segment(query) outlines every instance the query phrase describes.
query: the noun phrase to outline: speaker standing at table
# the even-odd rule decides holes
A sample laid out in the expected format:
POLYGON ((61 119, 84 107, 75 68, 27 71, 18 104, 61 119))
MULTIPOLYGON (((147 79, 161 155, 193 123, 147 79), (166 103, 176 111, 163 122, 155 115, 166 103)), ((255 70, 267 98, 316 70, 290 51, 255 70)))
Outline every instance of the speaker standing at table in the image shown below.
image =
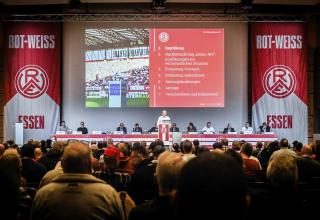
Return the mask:
POLYGON ((157 122, 157 124, 159 132, 159 139, 165 142, 168 142, 169 140, 169 132, 171 121, 170 117, 168 116, 167 115, 167 111, 163 109, 161 117, 160 115, 157 122))

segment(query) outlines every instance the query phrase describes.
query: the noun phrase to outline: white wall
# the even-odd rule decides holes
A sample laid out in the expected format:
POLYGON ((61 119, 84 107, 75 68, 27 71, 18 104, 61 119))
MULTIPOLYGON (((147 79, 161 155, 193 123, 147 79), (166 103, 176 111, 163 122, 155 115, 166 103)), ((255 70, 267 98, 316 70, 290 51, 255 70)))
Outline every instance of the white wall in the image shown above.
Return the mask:
POLYGON ((240 130, 242 126, 247 119, 248 112, 247 101, 248 94, 247 87, 247 80, 248 70, 247 66, 248 52, 248 44, 247 23, 233 22, 235 23, 213 22, 194 22, 176 23, 172 22, 168 23, 123 23, 119 22, 115 23, 103 22, 98 23, 94 22, 89 23, 79 22, 65 22, 63 30, 63 99, 62 108, 63 118, 68 126, 73 129, 79 127, 80 121, 84 121, 90 132, 94 130, 100 130, 104 131, 108 128, 113 130, 118 126, 119 122, 124 122, 130 131, 136 121, 145 129, 149 129, 155 122, 160 114, 162 109, 154 108, 140 108, 118 109, 96 108, 85 108, 85 68, 84 57, 85 59, 84 29, 90 27, 147 27, 190 28, 225 28, 225 107, 221 108, 168 108, 167 111, 173 122, 176 122, 180 129, 185 129, 189 121, 192 121, 199 130, 205 125, 207 121, 211 121, 216 130, 225 127, 228 122, 232 123, 236 130, 240 130))

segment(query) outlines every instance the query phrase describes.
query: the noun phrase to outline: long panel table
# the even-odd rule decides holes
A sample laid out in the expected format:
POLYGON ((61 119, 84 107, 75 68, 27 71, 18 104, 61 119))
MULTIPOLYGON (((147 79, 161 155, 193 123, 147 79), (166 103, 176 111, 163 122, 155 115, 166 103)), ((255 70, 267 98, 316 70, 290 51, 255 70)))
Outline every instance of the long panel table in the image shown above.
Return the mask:
MULTIPOLYGON (((181 140, 188 140, 192 141, 198 139, 201 145, 211 146, 212 144, 225 138, 229 140, 229 145, 231 145, 232 141, 238 140, 236 141, 244 140, 251 143, 251 144, 256 145, 256 142, 271 142, 277 140, 278 136, 275 134, 181 134, 181 140)), ((88 135, 80 134, 52 134, 53 139, 62 141, 71 140, 81 140, 90 142, 93 141, 103 141, 111 137, 115 143, 122 141, 132 142, 145 141, 149 144, 153 141, 158 138, 158 134, 125 134, 127 135, 119 134, 86 134, 88 135)), ((172 140, 172 133, 170 136, 172 140)))

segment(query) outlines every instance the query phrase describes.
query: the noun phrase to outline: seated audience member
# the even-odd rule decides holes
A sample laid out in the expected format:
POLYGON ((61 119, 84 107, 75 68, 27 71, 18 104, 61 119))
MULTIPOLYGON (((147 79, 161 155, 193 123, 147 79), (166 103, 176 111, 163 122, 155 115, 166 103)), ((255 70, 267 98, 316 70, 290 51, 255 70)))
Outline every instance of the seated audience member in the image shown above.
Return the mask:
POLYGON ((243 128, 242 126, 241 133, 243 134, 247 132, 253 133, 254 131, 252 127, 250 126, 249 122, 246 122, 245 126, 243 128))
POLYGON ((210 149, 206 146, 201 146, 199 149, 198 154, 195 156, 199 156, 201 154, 210 152, 210 149))
POLYGON ((88 134, 88 130, 85 126, 84 128, 84 122, 81 122, 80 125, 79 129, 78 127, 77 130, 78 131, 82 132, 82 134, 88 134))
POLYGON ((240 153, 241 146, 239 141, 233 141, 232 144, 232 149, 235 150, 235 151, 240 153))
POLYGON ((135 122, 135 125, 133 129, 132 128, 132 132, 138 132, 142 133, 142 129, 137 122, 136 124, 135 122))
POLYGON ((303 152, 302 153, 303 144, 302 143, 297 141, 294 145, 294 151, 295 151, 297 156, 302 156, 303 152))
POLYGON ((7 161, 2 158, 0 160, 0 201, 1 219, 15 220, 20 218, 18 217, 20 213, 19 212, 20 195, 19 188, 19 178, 16 172, 17 172, 16 168, 15 167, 10 165, 7 161))
POLYGON ((37 147, 34 149, 34 160, 37 161, 38 161, 42 158, 43 154, 41 150, 41 148, 37 147))
POLYGON ((258 142, 257 141, 256 146, 252 154, 252 156, 257 157, 261 151, 263 146, 263 143, 262 142, 258 142))
POLYGON ((157 122, 156 124, 155 122, 155 125, 151 128, 148 130, 148 133, 158 132, 157 122))
POLYGON ((183 159, 186 163, 187 162, 195 157, 196 156, 192 153, 193 151, 193 145, 191 141, 187 140, 185 142, 184 140, 183 147, 183 159))
POLYGON ((298 157, 296 157, 299 173, 299 180, 302 181, 307 181, 311 179, 313 177, 320 177, 320 162, 319 162, 316 160, 312 159, 312 148, 309 143, 309 145, 305 145, 302 149, 302 156, 298 157))
POLYGON ((158 145, 153 149, 152 153, 152 157, 153 161, 151 162, 156 163, 158 163, 158 159, 160 155, 161 154, 167 150, 163 147, 165 146, 159 145, 158 145))
POLYGON ((230 147, 228 146, 229 142, 228 139, 224 138, 223 139, 222 138, 220 142, 223 146, 223 150, 225 151, 230 147))
POLYGON ((227 155, 223 154, 208 153, 199 156, 184 165, 180 173, 176 198, 178 218, 176 219, 215 219, 212 217, 207 217, 213 215, 218 219, 222 217, 225 219, 245 219, 245 214, 247 210, 246 193, 247 195, 246 180, 241 167, 234 159, 227 155), (217 211, 213 213, 213 209, 217 211))
POLYGON ((63 131, 67 133, 67 131, 70 129, 66 126, 65 121, 61 121, 60 126, 58 130, 59 131, 63 131))
POLYGON ((292 150, 290 149, 290 145, 287 139, 286 138, 282 138, 284 139, 281 139, 279 143, 279 147, 280 149, 276 151, 271 155, 270 160, 272 160, 272 158, 281 154, 282 155, 289 155, 295 157, 296 155, 296 153, 292 150))
POLYGON ((197 157, 198 154, 200 149, 200 143, 198 139, 194 139, 193 141, 194 153, 197 157))
POLYGON ((227 134, 229 132, 235 132, 235 130, 232 126, 231 123, 228 123, 226 128, 224 128, 223 133, 223 134, 227 134))
POLYGON ((170 132, 179 132, 179 127, 177 127, 176 123, 173 123, 171 127, 170 128, 170 132))
POLYGON ((146 201, 153 199, 157 194, 157 188, 155 182, 154 175, 156 167, 156 163, 154 163, 149 159, 147 149, 139 144, 132 147, 131 157, 131 161, 134 167, 135 167, 135 171, 132 176, 131 181, 131 191, 130 195, 136 204, 140 204, 146 201))
POLYGON ((207 122, 207 124, 201 131, 202 134, 214 134, 215 133, 215 129, 211 126, 211 122, 207 122))
POLYGON ((241 146, 240 154, 242 156, 245 173, 245 174, 250 177, 255 177, 258 171, 262 169, 261 168, 259 161, 257 159, 253 159, 251 158, 253 150, 253 148, 251 144, 250 143, 246 143, 241 146))
POLYGON ((120 162, 119 164, 118 171, 123 172, 125 172, 131 174, 133 173, 135 169, 133 165, 130 157, 131 153, 131 145, 127 142, 119 142, 117 146, 120 151, 121 151, 122 155, 122 157, 120 153, 120 162))
POLYGON ((197 132, 197 129, 192 122, 189 122, 187 129, 187 132, 197 132))
POLYGON ((172 151, 176 153, 180 153, 181 152, 180 147, 181 146, 177 143, 174 143, 172 146, 172 151))
POLYGON ((4 145, 2 144, 0 144, 0 159, 4 153, 6 149, 4 145))
POLYGON ((266 122, 263 122, 261 126, 259 126, 259 130, 261 134, 262 134, 266 132, 270 132, 271 130, 270 126, 267 125, 266 122))
POLYGON ((81 142, 73 142, 67 146, 63 154, 61 163, 63 168, 64 173, 58 177, 51 183, 43 187, 37 192, 33 205, 31 217, 34 220, 50 220, 85 219, 115 219, 124 220, 124 214, 120 198, 117 192, 109 185, 91 175, 91 153, 89 147, 85 144, 81 142))
POLYGON ((62 155, 64 148, 63 142, 59 141, 55 141, 57 142, 54 142, 51 149, 46 153, 45 153, 39 161, 39 162, 45 166, 48 171, 54 169, 58 161, 60 161, 60 159, 62 155))
POLYGON ((124 123, 120 123, 119 126, 120 127, 117 127, 116 131, 121 131, 124 133, 122 134, 127 134, 127 129, 124 125, 124 123))
POLYGON ((129 218, 129 220, 154 220, 175 219, 176 217, 174 213, 172 201, 175 193, 178 182, 178 177, 183 166, 184 162, 180 154, 175 153, 171 152, 164 152, 159 156, 158 163, 156 170, 156 177, 158 185, 158 195, 151 201, 147 203, 138 206, 131 211, 129 218))
POLYGON ((21 175, 26 179, 28 186, 31 186, 37 188, 43 176, 46 174, 47 170, 42 164, 34 160, 34 146, 31 144, 24 144, 21 149, 21 153, 22 171, 21 175))
POLYGON ((224 153, 223 148, 223 147, 222 143, 218 142, 216 142, 212 145, 213 149, 213 152, 218 153, 224 153))
POLYGON ((131 176, 128 173, 124 172, 120 172, 116 170, 118 169, 120 162, 120 155, 121 151, 118 148, 114 147, 109 147, 105 150, 104 155, 104 164, 105 162, 104 170, 100 171, 96 171, 94 174, 96 177, 103 180, 112 186, 118 191, 128 191, 129 189, 129 185, 131 180, 131 176))
POLYGON ((269 160, 271 156, 274 152, 279 150, 279 143, 278 141, 274 141, 265 146, 263 150, 262 150, 258 156, 258 158, 263 169, 266 169, 268 165, 269 160))
POLYGON ((275 156, 269 163, 266 173, 268 185, 262 189, 251 188, 251 204, 249 212, 251 219, 256 219, 258 215, 260 219, 272 219, 276 217, 278 219, 303 219, 309 214, 303 208, 297 189, 298 179, 298 171, 297 164, 295 158, 289 155, 281 154, 275 156), (272 203, 272 208, 268 211, 267 207, 269 207, 272 203))
POLYGON ((242 167, 243 167, 243 160, 241 154, 233 149, 227 149, 225 152, 225 154, 230 156, 231 157, 242 167))
POLYGON ((319 163, 320 161, 320 140, 316 140, 315 143, 315 158, 319 163))

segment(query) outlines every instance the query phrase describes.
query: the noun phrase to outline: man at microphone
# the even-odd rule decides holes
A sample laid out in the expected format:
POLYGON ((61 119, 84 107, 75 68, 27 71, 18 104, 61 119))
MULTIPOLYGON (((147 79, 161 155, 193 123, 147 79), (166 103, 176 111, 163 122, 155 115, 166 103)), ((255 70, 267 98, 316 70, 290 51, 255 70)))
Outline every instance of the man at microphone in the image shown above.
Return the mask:
POLYGON ((170 125, 171 120, 169 116, 167 116, 167 111, 165 110, 163 110, 162 113, 161 117, 160 115, 157 122, 157 127, 159 127, 159 124, 165 123, 169 123, 170 125))
POLYGON ((162 136, 158 138, 163 141, 168 141, 169 139, 169 129, 171 122, 171 120, 169 116, 167 116, 167 113, 165 109, 164 111, 163 109, 161 117, 160 115, 157 122, 157 126, 161 135, 162 136), (161 127, 160 125, 163 124, 168 124, 168 126, 167 127, 163 125, 161 127))

